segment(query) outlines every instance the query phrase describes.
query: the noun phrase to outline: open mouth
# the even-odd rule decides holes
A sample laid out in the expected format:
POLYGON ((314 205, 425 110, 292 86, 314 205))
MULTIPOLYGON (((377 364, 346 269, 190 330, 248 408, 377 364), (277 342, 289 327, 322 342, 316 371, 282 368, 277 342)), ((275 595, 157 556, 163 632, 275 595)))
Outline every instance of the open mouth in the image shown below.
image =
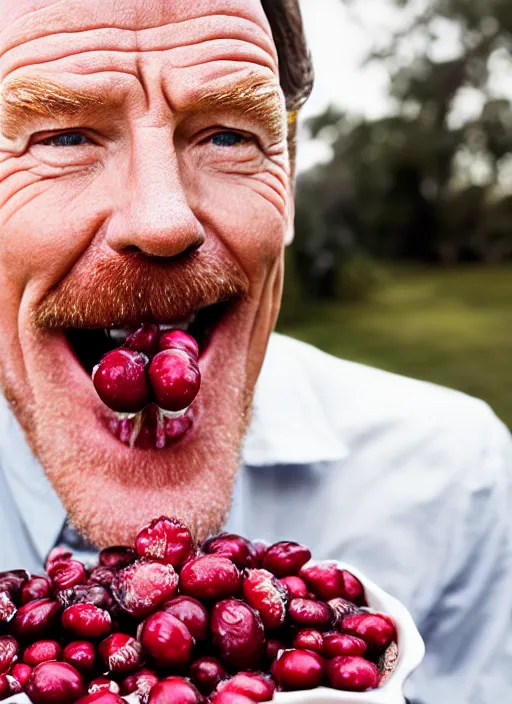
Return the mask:
MULTIPOLYGON (((91 375, 94 368, 106 353, 123 345, 129 335, 140 326, 118 327, 113 326, 108 328, 70 328, 66 330, 67 339, 75 356, 87 373, 91 375)), ((161 332, 174 329, 184 330, 195 339, 199 346, 200 356, 204 354, 207 349, 213 334, 218 325, 233 305, 233 300, 228 301, 222 301, 204 308, 180 320, 157 321, 145 320, 140 322, 152 323, 157 324, 161 332)))

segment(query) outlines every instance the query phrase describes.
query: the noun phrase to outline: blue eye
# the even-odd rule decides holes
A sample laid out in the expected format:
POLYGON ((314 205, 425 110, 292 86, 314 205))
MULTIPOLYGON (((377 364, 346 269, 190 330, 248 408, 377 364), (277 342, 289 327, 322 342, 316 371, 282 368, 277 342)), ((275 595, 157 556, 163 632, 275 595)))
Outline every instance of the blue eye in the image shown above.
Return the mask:
POLYGON ((83 135, 77 132, 75 133, 66 133, 52 136, 47 139, 42 141, 41 143, 47 145, 59 147, 67 147, 82 146, 88 142, 87 138, 83 135))
POLYGON ((223 132, 219 132, 211 136, 212 143, 216 146, 221 147, 230 147, 235 146, 243 142, 247 141, 247 138, 242 135, 235 132, 227 131, 223 132))

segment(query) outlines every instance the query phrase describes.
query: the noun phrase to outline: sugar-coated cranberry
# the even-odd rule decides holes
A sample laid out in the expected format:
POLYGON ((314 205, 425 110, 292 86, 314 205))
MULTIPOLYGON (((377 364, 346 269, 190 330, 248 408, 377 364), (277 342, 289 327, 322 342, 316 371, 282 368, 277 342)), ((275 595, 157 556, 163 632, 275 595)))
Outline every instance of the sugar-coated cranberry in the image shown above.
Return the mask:
POLYGON ((326 603, 309 599, 296 598, 290 601, 288 609, 288 616, 293 623, 304 628, 314 628, 321 631, 330 628, 333 624, 335 619, 333 611, 326 603))
POLYGON ((110 632, 112 622, 109 612, 94 605, 89 603, 73 604, 62 612, 62 623, 65 629, 80 638, 97 638, 105 636, 110 632))
POLYGON ((117 682, 111 680, 106 677, 99 677, 89 682, 88 693, 91 694, 101 691, 112 692, 110 693, 119 694, 120 692, 120 688, 117 682))
POLYGON ((15 616, 17 611, 16 606, 10 593, 6 591, 0 591, 0 623, 9 623, 15 616))
POLYGON ((272 700, 275 690, 275 683, 268 677, 260 673, 250 672, 239 672, 231 678, 220 683, 218 691, 234 692, 246 696, 255 702, 266 702, 272 700))
POLYGON ((304 598, 308 597, 309 592, 308 588, 306 584, 300 577, 294 576, 280 578, 280 582, 287 588, 290 599, 297 598, 304 598))
POLYGON ((324 662, 322 658, 315 653, 304 650, 285 650, 274 663, 272 667, 272 674, 274 678, 284 690, 304 690, 316 688, 321 684, 324 673, 324 662))
POLYGON ((26 693, 34 704, 71 704, 84 694, 84 688, 82 678, 79 672, 69 664, 61 662, 44 662, 33 669, 25 687, 26 693))
POLYGON ((160 611, 149 616, 140 629, 139 639, 146 653, 150 655, 158 667, 183 668, 191 659, 193 640, 191 635, 186 626, 179 619, 164 611, 160 611))
POLYGON ((24 689, 26 683, 32 671, 32 667, 23 663, 16 663, 11 670, 11 674, 20 684, 22 689, 24 689))
POLYGON ((112 546, 101 550, 99 554, 99 565, 110 569, 111 570, 118 570, 126 567, 135 562, 137 555, 135 550, 126 546, 112 546))
POLYGON ((164 332, 160 337, 158 344, 159 352, 168 349, 181 349, 191 355, 193 359, 197 359, 199 356, 199 347, 195 339, 190 335, 183 331, 175 329, 164 332))
POLYGON ((212 611, 210 625, 212 636, 212 642, 222 662, 229 667, 239 670, 252 669, 258 669, 265 649, 264 628, 259 614, 243 601, 236 599, 226 599, 215 604, 212 611))
POLYGON ((49 599, 40 599, 31 601, 20 607, 11 624, 11 634, 20 641, 33 641, 41 639, 50 631, 52 627, 59 610, 59 602, 49 599))
POLYGON ((150 323, 143 323, 140 327, 128 336, 124 344, 125 347, 132 350, 143 353, 148 356, 152 356, 156 350, 160 334, 158 326, 150 323))
POLYGON ((376 665, 361 657, 339 656, 328 661, 326 667, 326 672, 330 686, 335 689, 348 691, 363 692, 377 687, 379 674, 376 665))
POLYGON ((175 597, 163 605, 162 609, 176 617, 185 624, 192 636, 197 641, 204 641, 208 634, 208 622, 209 618, 208 613, 204 606, 192 597, 183 595, 175 597))
POLYGON ((136 562, 117 573, 112 583, 112 593, 121 607, 132 616, 140 618, 147 616, 154 611, 163 603, 173 597, 177 590, 179 577, 172 566, 156 562, 136 562))
POLYGON ((203 543, 201 547, 202 552, 209 554, 215 554, 229 559, 233 562, 240 568, 248 567, 252 565, 253 558, 252 547, 249 541, 239 535, 227 533, 224 533, 210 538, 203 543))
POLYGON ((288 601, 288 594, 286 589, 271 573, 264 569, 247 569, 244 575, 242 587, 245 600, 259 613, 265 628, 270 629, 278 628, 284 624, 286 616, 286 608, 288 601))
POLYGON ((127 673, 133 671, 140 665, 141 655, 141 644, 131 636, 121 633, 114 633, 100 643, 98 649, 101 657, 110 671, 118 673, 127 673))
POLYGON ((155 356, 151 362, 148 371, 148 377, 156 403, 161 408, 168 411, 177 412, 190 406, 199 391, 201 380, 199 368, 196 361, 185 351, 178 349, 166 349, 155 356))
POLYGON ((328 601, 328 605, 330 606, 335 614, 337 622, 341 623, 345 616, 352 614, 360 613, 362 611, 354 603, 343 598, 339 597, 328 601))
POLYGON ((367 650, 367 645, 361 638, 343 633, 333 632, 325 634, 324 639, 324 655, 329 658, 333 658, 339 656, 364 656, 367 650))
POLYGON ((119 695, 105 689, 84 696, 79 699, 75 704, 125 704, 123 700, 119 695))
POLYGON ((265 553, 263 560, 263 567, 278 577, 284 577, 298 574, 303 565, 311 559, 311 552, 307 547, 294 542, 286 541, 281 541, 270 546, 265 553))
POLYGON ((40 663, 55 660, 60 660, 62 655, 62 650, 60 646, 56 641, 50 640, 41 640, 43 641, 38 641, 28 646, 23 655, 23 662, 29 666, 34 667, 40 663))
POLYGON ((47 598, 51 595, 51 586, 49 580, 43 577, 35 576, 29 579, 23 586, 21 590, 21 603, 25 604, 33 600, 47 598))
POLYGON ((148 704, 198 704, 203 701, 202 697, 195 687, 189 682, 181 677, 171 676, 157 683, 152 689, 148 700, 148 704))
POLYGON ((346 616, 342 622, 342 630, 347 633, 359 637, 371 648, 375 648, 380 649, 386 647, 392 640, 396 639, 396 630, 392 620, 384 615, 378 614, 364 613, 346 616))
POLYGON ((9 671, 12 666, 18 659, 19 653, 19 649, 17 641, 11 636, 0 636, 0 674, 3 674, 9 671))
POLYGON ((142 702, 146 702, 152 688, 159 682, 158 678, 154 673, 147 669, 144 668, 127 676, 121 683, 121 695, 126 696, 135 693, 142 702))
POLYGON ((146 377, 146 367, 149 360, 144 354, 128 349, 118 348, 107 353, 93 370, 92 378, 95 389, 103 402, 112 410, 123 413, 135 413, 141 411, 149 403, 149 392, 146 377))
POLYGON ((228 676, 221 663, 215 658, 207 656, 203 656, 194 661, 189 668, 189 676, 194 684, 203 695, 207 696, 211 694, 222 680, 228 676))
POLYGON ((359 605, 366 605, 366 598, 363 585, 354 575, 346 570, 342 570, 343 574, 345 589, 345 598, 359 605))
POLYGON ((63 660, 73 666, 82 673, 90 673, 94 668, 96 656, 96 651, 94 645, 88 641, 81 640, 79 641, 73 641, 65 646, 63 653, 63 660))
POLYGON ((292 643, 293 649, 298 649, 309 650, 322 655, 324 648, 324 636, 318 631, 314 629, 302 629, 296 633, 292 643))
POLYGON ((335 598, 345 596, 345 588, 343 572, 335 563, 319 563, 317 564, 307 564, 302 567, 299 574, 310 590, 318 597, 326 601, 335 598))
POLYGON ((161 517, 152 521, 139 532, 136 539, 136 549, 139 557, 169 564, 176 568, 184 564, 191 554, 193 545, 190 531, 180 522, 172 518, 161 517))
POLYGON ((241 576, 239 571, 232 561, 226 558, 213 555, 204 555, 188 562, 183 566, 180 576, 180 592, 202 600, 219 600, 239 593, 241 585, 241 576))

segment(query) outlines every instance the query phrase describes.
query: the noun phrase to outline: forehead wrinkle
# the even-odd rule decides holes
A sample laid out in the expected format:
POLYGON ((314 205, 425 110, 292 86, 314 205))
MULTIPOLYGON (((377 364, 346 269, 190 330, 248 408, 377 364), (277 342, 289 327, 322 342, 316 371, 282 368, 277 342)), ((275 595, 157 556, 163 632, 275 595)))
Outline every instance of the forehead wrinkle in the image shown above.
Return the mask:
POLYGON ((15 139, 26 124, 41 118, 58 119, 68 117, 78 118, 83 115, 90 115, 98 112, 113 102, 90 92, 71 89, 43 77, 21 76, 13 79, 3 86, 0 92, 0 131, 9 139, 15 139))

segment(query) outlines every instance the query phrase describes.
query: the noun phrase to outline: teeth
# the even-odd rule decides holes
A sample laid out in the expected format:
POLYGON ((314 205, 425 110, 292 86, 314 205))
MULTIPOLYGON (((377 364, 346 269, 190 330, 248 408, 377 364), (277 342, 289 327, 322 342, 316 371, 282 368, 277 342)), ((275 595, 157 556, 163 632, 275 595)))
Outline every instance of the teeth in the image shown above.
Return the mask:
MULTIPOLYGON (((104 330, 106 336, 112 340, 117 345, 123 344, 127 338, 133 331, 133 329, 123 328, 109 328, 104 330)), ((195 320, 196 316, 194 315, 187 320, 174 323, 159 325, 160 332, 165 332, 171 330, 176 330, 176 329, 187 332, 189 328, 195 320)))

